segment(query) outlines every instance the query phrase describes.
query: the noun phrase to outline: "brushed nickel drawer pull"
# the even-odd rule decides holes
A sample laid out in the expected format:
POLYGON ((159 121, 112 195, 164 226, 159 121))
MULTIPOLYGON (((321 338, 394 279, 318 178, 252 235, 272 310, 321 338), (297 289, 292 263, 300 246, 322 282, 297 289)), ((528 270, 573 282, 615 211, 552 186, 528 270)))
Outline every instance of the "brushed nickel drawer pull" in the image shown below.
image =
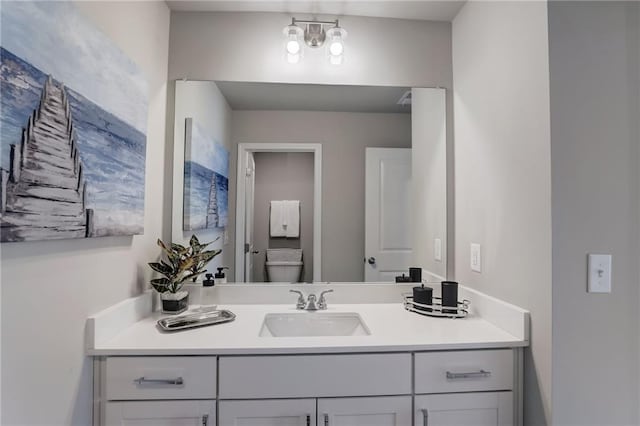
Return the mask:
POLYGON ((446 378, 452 380, 458 379, 477 378, 485 378, 491 376, 491 372, 481 369, 480 371, 468 372, 457 373, 453 373, 449 371, 446 371, 446 378))
POLYGON ((153 384, 168 385, 181 386, 185 383, 182 377, 178 377, 174 379, 148 379, 144 377, 144 376, 134 380, 134 384, 135 383, 140 386, 146 384, 153 384))

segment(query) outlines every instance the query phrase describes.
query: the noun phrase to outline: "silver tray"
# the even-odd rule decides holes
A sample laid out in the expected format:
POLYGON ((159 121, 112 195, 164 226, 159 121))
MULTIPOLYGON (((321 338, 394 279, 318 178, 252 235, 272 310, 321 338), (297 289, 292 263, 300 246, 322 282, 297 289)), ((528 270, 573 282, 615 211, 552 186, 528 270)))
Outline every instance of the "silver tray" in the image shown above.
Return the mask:
POLYGON ((465 299, 461 302, 457 301, 457 307, 445 306, 442 305, 442 298, 433 296, 434 303, 430 305, 418 303, 413 301, 413 295, 406 293, 408 294, 403 294, 404 302, 404 306, 406 310, 417 313, 421 315, 434 317, 447 318, 465 318, 469 312, 470 301, 465 299))
POLYGON ((164 331, 176 331, 224 323, 229 322, 234 320, 236 316, 231 311, 225 310, 212 310, 214 311, 198 312, 172 317, 160 319, 157 323, 160 329, 164 331))

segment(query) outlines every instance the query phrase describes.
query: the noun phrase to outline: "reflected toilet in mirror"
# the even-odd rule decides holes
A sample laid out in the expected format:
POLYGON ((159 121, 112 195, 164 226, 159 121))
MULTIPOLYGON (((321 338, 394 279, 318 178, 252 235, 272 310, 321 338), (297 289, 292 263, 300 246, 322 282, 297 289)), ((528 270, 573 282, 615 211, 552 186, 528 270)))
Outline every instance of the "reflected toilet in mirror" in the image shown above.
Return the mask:
POLYGON ((303 266, 303 254, 302 249, 283 248, 281 249, 267 249, 265 266, 267 282, 292 283, 300 282, 302 278, 303 266))

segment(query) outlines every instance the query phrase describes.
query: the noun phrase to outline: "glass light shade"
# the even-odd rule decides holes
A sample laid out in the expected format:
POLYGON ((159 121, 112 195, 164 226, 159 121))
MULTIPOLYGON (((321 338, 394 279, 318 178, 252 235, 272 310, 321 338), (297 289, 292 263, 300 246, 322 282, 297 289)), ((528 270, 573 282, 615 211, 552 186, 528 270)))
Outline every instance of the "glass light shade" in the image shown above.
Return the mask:
POLYGON ((287 62, 293 64, 299 63, 301 54, 295 54, 287 53, 287 62))
POLYGON ((344 60, 344 56, 342 55, 330 55, 329 57, 329 61, 331 65, 340 65, 342 64, 344 60))
POLYGON ((302 50, 303 30, 296 25, 291 25, 287 26, 283 29, 283 33, 285 36, 285 50, 288 63, 298 63, 302 54, 302 50))
POLYGON ((341 56, 344 51, 344 46, 341 40, 335 40, 330 43, 329 50, 331 55, 334 56, 341 56))
POLYGON ((337 26, 327 31, 327 37, 329 41, 327 51, 329 58, 330 63, 334 65, 339 65, 343 63, 344 57, 344 52, 345 48, 344 44, 344 40, 347 34, 345 30, 337 26))
POLYGON ((295 55, 299 53, 301 48, 300 42, 293 36, 295 38, 290 38, 290 39, 286 44, 286 49, 288 54, 295 55))

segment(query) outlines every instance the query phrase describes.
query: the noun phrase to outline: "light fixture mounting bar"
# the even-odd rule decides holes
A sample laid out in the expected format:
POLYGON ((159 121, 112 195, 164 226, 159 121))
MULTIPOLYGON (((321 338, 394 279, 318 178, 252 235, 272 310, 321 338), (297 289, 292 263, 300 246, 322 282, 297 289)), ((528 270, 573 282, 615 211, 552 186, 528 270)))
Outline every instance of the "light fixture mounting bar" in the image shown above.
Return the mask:
POLYGON ((292 25, 295 25, 299 23, 302 24, 317 24, 330 25, 339 26, 339 20, 337 19, 333 21, 327 21, 307 20, 302 20, 294 18, 292 18, 292 25))

